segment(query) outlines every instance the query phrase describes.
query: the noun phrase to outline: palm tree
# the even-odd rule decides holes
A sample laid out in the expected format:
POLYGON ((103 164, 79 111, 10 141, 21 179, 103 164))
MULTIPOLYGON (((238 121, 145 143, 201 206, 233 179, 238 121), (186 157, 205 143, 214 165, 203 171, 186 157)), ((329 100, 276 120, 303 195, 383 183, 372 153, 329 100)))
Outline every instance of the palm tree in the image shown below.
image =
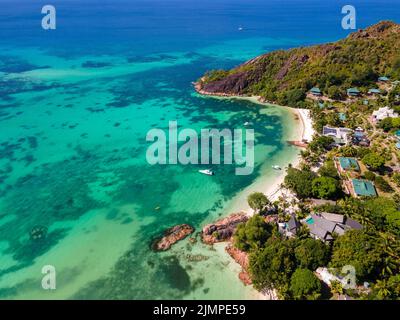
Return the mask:
POLYGON ((375 283, 374 288, 377 292, 378 297, 381 299, 385 299, 391 296, 391 292, 388 285, 388 284, 386 280, 377 280, 376 285, 375 283))
POLYGON ((385 277, 389 276, 400 271, 399 260, 400 262, 400 249, 399 240, 393 235, 388 233, 380 232, 379 231, 377 240, 378 242, 378 246, 384 254, 382 265, 381 276, 385 277))
POLYGON ((338 281, 332 281, 331 284, 331 293, 334 295, 342 295, 344 292, 342 284, 338 281))
POLYGON ((379 232, 378 235, 379 236, 378 240, 378 244, 382 250, 390 256, 394 258, 396 258, 400 260, 400 242, 398 238, 394 235, 389 233, 381 232, 379 232))
POLYGON ((352 217, 359 222, 369 230, 373 230, 375 229, 374 224, 370 218, 362 214, 358 213, 354 213, 353 215, 352 213, 352 217))
POLYGON ((396 263, 392 257, 388 256, 387 256, 383 258, 382 265, 381 276, 383 277, 387 277, 393 275, 393 274, 398 267, 398 263, 396 263))

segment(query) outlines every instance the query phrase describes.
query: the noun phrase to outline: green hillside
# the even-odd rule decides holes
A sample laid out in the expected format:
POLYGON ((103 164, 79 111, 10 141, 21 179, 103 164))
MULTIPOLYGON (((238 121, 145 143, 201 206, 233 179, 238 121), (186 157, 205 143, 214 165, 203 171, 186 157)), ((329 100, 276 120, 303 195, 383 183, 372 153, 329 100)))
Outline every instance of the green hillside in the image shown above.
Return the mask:
POLYGON ((357 86, 361 92, 366 92, 379 76, 388 76, 392 78, 400 78, 400 25, 389 21, 383 21, 364 30, 360 30, 337 42, 307 47, 275 51, 255 58, 229 71, 221 70, 209 71, 198 83, 198 88, 207 93, 238 95, 257 95, 262 97, 266 100, 285 105, 301 107, 307 91, 316 86, 320 88, 324 95, 337 99, 344 97, 348 88, 357 86))

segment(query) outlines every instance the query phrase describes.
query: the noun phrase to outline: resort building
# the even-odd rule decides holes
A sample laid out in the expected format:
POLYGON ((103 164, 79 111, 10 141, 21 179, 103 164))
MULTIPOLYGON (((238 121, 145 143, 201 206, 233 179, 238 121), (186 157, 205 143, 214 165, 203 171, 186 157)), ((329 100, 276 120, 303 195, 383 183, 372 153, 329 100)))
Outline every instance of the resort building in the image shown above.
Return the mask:
POLYGON ((359 171, 360 171, 360 167, 356 159, 354 158, 342 157, 338 157, 336 162, 337 166, 339 172, 343 173, 350 170, 359 171))
POLYGON ((357 132, 353 134, 352 140, 352 144, 355 145, 365 147, 369 147, 370 145, 370 141, 364 133, 357 132))
POLYGON ((347 95, 351 97, 356 97, 360 96, 361 93, 360 92, 357 88, 349 88, 347 91, 347 95))
POLYGON ((334 234, 343 235, 347 230, 354 229, 362 229, 362 225, 356 221, 339 214, 323 212, 322 213, 309 215, 303 222, 308 226, 311 236, 324 242, 328 242, 334 240, 334 234))
POLYGON ((378 81, 381 82, 385 82, 385 83, 389 81, 390 79, 389 78, 385 76, 382 76, 378 78, 378 81))
POLYGON ((372 113, 372 121, 377 122, 389 117, 391 118, 395 118, 399 116, 398 113, 394 112, 394 110, 389 108, 388 106, 380 108, 372 113))
POLYGON ((349 143, 350 139, 349 137, 352 132, 352 130, 347 128, 338 128, 326 126, 323 127, 323 133, 321 133, 325 136, 331 137, 335 140, 335 145, 346 145, 349 143))
POLYGON ((368 94, 371 95, 379 95, 381 93, 380 89, 379 89, 371 88, 373 89, 369 89, 368 94))
POLYGON ((338 115, 340 120, 342 121, 346 121, 347 119, 347 117, 345 113, 340 112, 338 115))
POLYGON ((313 87, 310 91, 310 93, 314 96, 322 96, 322 93, 318 87, 313 87))
POLYGON ((366 135, 363 129, 359 127, 355 130, 353 135, 352 138, 352 144, 355 145, 365 147, 369 147, 370 145, 370 141, 366 135))
POLYGON ((351 182, 351 189, 350 191, 354 197, 376 197, 377 193, 374 184, 370 181, 358 179, 352 179, 351 182))
POLYGON ((296 235, 301 225, 301 224, 296 218, 293 214, 287 223, 278 224, 279 229, 280 233, 288 237, 292 237, 296 235))

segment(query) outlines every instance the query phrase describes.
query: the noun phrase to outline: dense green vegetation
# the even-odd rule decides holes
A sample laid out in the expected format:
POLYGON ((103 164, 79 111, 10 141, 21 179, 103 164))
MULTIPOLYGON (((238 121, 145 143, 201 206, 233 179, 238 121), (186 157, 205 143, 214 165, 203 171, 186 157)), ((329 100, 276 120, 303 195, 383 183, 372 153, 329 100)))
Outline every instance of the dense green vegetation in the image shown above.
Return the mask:
POLYGON ((320 293, 320 288, 309 274, 304 275, 304 270, 314 270, 321 265, 325 265, 329 262, 330 251, 329 247, 320 241, 308 237, 304 238, 285 239, 278 233, 275 226, 264 221, 263 217, 259 215, 255 215, 245 223, 239 225, 234 236, 234 245, 239 249, 249 253, 249 271, 252 276, 253 283, 256 288, 271 289, 278 288, 281 295, 286 298, 298 298, 307 296, 307 298, 317 298, 320 293), (309 281, 303 286, 298 283, 305 276, 309 281), (296 270, 301 270, 295 275, 296 270))
POLYGON ((337 199, 342 193, 340 187, 337 173, 333 172, 332 164, 326 164, 319 172, 320 176, 311 171, 307 168, 301 170, 294 168, 288 168, 284 182, 287 187, 295 192, 298 197, 303 199, 313 197, 323 199, 337 199))
POLYGON ((299 267, 308 269, 312 270, 316 270, 320 266, 326 265, 329 259, 329 247, 320 241, 315 240, 310 238, 305 238, 307 239, 302 240, 299 245, 295 248, 295 257, 298 263, 299 267))
POLYGON ((386 132, 388 132, 393 129, 400 129, 400 118, 385 118, 379 123, 379 127, 383 129, 386 132))
POLYGON ((341 268, 346 265, 350 265, 355 267, 357 277, 359 281, 368 280, 374 277, 376 270, 379 268, 381 260, 381 252, 379 247, 374 238, 363 231, 355 230, 350 230, 336 240, 333 247, 331 266, 341 268))
POLYGON ((313 180, 318 176, 314 173, 309 170, 301 170, 294 168, 288 168, 287 173, 284 181, 286 186, 293 190, 299 198, 305 198, 312 197, 313 193, 312 184, 313 180))
MULTIPOLYGON (((355 267, 357 287, 349 290, 339 282, 330 284, 331 293, 335 295, 344 293, 360 299, 400 299, 400 180, 399 165, 400 154, 395 147, 396 139, 392 133, 400 129, 400 118, 388 118, 376 124, 371 118, 372 112, 382 107, 388 106, 400 113, 400 86, 393 82, 377 83, 378 77, 383 75, 400 80, 400 25, 389 22, 382 22, 365 30, 353 34, 341 41, 325 45, 274 52, 259 57, 230 71, 216 71, 208 74, 202 83, 204 90, 217 93, 257 95, 279 104, 310 109, 315 129, 317 133, 302 154, 303 162, 300 168, 288 167, 283 185, 296 195, 297 199, 286 200, 284 196, 274 203, 274 214, 266 218, 258 214, 238 227, 234 237, 234 246, 249 254, 249 273, 256 289, 275 289, 282 299, 324 299, 329 297, 322 295, 320 282, 313 271, 320 267, 329 267, 336 274, 340 274, 343 266, 355 267), (333 240, 328 244, 311 238, 307 224, 303 223, 295 235, 288 233, 287 238, 279 233, 276 224, 264 222, 276 219, 280 222, 287 222, 294 213, 299 221, 310 214, 319 212, 337 213, 361 223, 362 229, 347 230, 343 235, 333 234, 333 240), (326 125, 354 129, 360 127, 369 140, 357 141, 355 136, 347 146, 337 146, 332 138, 321 136, 322 129, 326 125), (378 197, 353 198, 348 185, 354 177, 372 181, 378 192, 378 197), (334 160, 340 156, 356 158, 360 166, 359 170, 337 171, 334 160), (363 95, 359 98, 347 99, 346 89, 356 86, 363 95), (319 87, 325 99, 306 95, 313 86, 319 87), (381 94, 372 96, 367 94, 369 88, 379 88, 381 94), (370 289, 363 286, 365 281, 370 284, 370 289)), ((272 206, 265 195, 255 193, 248 197, 249 206, 260 214, 266 214, 266 209, 272 206)))
POLYGON ((370 168, 370 169, 375 171, 381 169, 384 165, 386 161, 384 157, 378 154, 371 152, 364 156, 362 160, 364 164, 370 168))
POLYGON ((270 201, 268 199, 264 194, 259 192, 256 192, 249 195, 247 200, 250 207, 251 208, 255 211, 259 213, 266 209, 267 206, 270 205, 270 201))
POLYGON ((305 269, 312 273, 315 267, 326 264, 329 253, 329 247, 318 240, 309 238, 301 240, 299 239, 286 239, 272 235, 264 245, 255 250, 251 251, 250 258, 250 272, 252 276, 253 283, 256 288, 278 289, 283 298, 300 298, 300 292, 309 296, 313 295, 315 299, 320 293, 320 286, 316 286, 311 280, 312 286, 309 282, 303 287, 298 284, 298 280, 302 277, 305 269), (310 252, 305 250, 315 248, 317 252, 310 252), (297 270, 301 270, 300 273, 294 276, 297 270), (310 288, 314 289, 309 291, 310 288))
POLYGON ((254 215, 253 217, 249 219, 246 223, 239 224, 236 230, 234 237, 234 243, 237 248, 243 251, 248 252, 252 249, 256 249, 262 246, 271 235, 272 231, 272 226, 266 223, 262 217, 258 215, 254 215))
MULTIPOLYGON (((205 83, 209 84, 216 80, 226 79, 225 89, 233 94, 245 94, 262 96, 267 100, 294 107, 303 107, 306 93, 314 86, 319 87, 324 94, 334 99, 339 100, 345 97, 347 88, 358 87, 361 92, 367 92, 370 87, 374 86, 377 78, 382 75, 395 77, 399 75, 400 54, 398 50, 400 46, 399 26, 391 22, 382 22, 361 32, 355 33, 343 40, 333 43, 309 47, 297 48, 285 51, 281 50, 266 54, 226 73, 219 71, 206 75, 205 83)), ((218 91, 219 87, 207 86, 205 90, 218 91)))
POLYGON ((302 269, 298 268, 293 274, 291 278, 290 286, 290 290, 292 294, 294 299, 300 299, 315 300, 321 297, 321 283, 319 279, 315 276, 313 272, 308 269, 302 269))

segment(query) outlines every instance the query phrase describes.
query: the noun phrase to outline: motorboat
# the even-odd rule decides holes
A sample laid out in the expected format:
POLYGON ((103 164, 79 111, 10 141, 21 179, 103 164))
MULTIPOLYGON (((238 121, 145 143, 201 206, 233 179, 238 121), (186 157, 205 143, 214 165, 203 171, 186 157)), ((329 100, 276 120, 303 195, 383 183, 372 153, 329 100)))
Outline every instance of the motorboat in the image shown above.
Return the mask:
POLYGON ((212 176, 213 174, 214 176, 214 172, 208 169, 204 169, 206 170, 199 170, 199 173, 212 176))

